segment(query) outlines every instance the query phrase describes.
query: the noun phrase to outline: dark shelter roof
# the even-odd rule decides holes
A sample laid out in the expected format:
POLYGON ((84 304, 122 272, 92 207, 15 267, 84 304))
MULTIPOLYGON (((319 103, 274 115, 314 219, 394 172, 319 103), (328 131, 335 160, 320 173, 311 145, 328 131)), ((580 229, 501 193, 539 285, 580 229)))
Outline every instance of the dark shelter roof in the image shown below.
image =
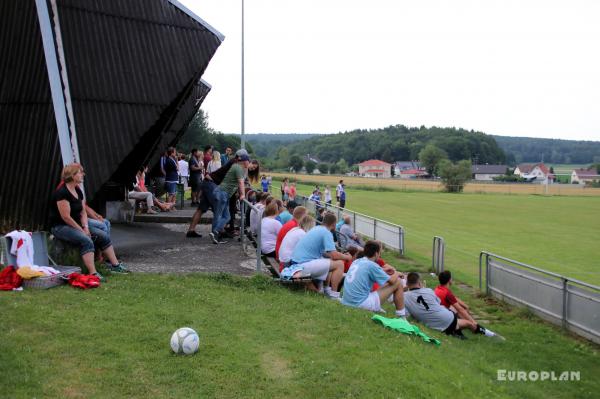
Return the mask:
POLYGON ((39 14, 40 3, 33 0, 2 0, 0 4, 0 161, 2 176, 0 180, 0 230, 19 228, 32 229, 44 227, 51 194, 58 183, 63 161, 59 137, 62 131, 55 112, 59 107, 51 89, 52 82, 58 80, 62 88, 60 95, 68 122, 68 133, 73 151, 86 169, 86 193, 88 200, 93 199, 104 184, 111 180, 127 184, 140 166, 155 158, 161 146, 175 143, 210 90, 208 85, 199 82, 210 60, 224 37, 203 21, 191 14, 175 0, 56 0, 56 7, 47 1, 52 40, 61 75, 50 73, 51 58, 41 39, 49 37, 39 14))

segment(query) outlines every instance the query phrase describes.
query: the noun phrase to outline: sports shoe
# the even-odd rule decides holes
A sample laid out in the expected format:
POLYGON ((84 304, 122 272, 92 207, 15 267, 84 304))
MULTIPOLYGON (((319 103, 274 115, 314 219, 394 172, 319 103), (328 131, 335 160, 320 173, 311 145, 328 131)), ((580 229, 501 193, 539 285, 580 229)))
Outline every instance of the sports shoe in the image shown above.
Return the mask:
POLYGON ((452 336, 461 340, 466 340, 469 339, 465 336, 463 334, 461 330, 457 330, 452 333, 452 336))
POLYGON ((210 237, 214 244, 218 245, 219 244, 224 244, 228 242, 226 241, 222 241, 219 236, 219 233, 215 232, 216 231, 211 231, 209 234, 210 237))
POLYGON ((192 230, 187 232, 186 235, 187 238, 201 238, 202 236, 202 234, 196 233, 198 232, 192 230))
POLYGON ((109 266, 109 270, 114 273, 126 274, 131 272, 125 267, 125 265, 121 262, 120 261, 117 265, 113 265, 109 266))
POLYGON ((96 277, 102 282, 106 281, 105 280, 105 279, 100 273, 96 272, 91 274, 96 277))

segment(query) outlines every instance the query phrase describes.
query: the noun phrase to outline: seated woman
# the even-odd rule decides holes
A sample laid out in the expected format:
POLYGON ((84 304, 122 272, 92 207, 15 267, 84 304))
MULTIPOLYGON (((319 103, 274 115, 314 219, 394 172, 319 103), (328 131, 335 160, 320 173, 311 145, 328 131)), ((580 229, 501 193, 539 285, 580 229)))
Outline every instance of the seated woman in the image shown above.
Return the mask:
POLYGON ((261 242, 260 240, 262 254, 268 257, 276 258, 276 250, 275 252, 277 236, 282 226, 280 222, 275 219, 278 214, 278 208, 277 204, 274 200, 265 208, 262 221, 261 222, 261 233, 260 231, 261 242))
POLYGON ((89 226, 84 197, 79 185, 83 182, 84 172, 80 164, 74 163, 64 167, 62 174, 63 185, 59 186, 52 196, 52 201, 50 209, 50 215, 51 231, 54 236, 60 239, 71 243, 80 247, 80 251, 84 264, 90 273, 104 280, 104 279, 97 271, 94 264, 94 256, 95 244, 99 247, 110 264, 107 265, 110 271, 118 273, 129 273, 122 263, 117 260, 110 238, 106 232, 93 226, 89 226))
POLYGON ((147 171, 147 167, 143 167, 138 170, 136 177, 136 182, 134 186, 133 190, 128 193, 129 198, 132 198, 138 200, 143 200, 146 202, 147 208, 146 212, 149 214, 154 214, 157 212, 152 209, 156 205, 162 212, 173 210, 174 204, 170 203, 166 203, 161 201, 148 191, 145 185, 145 174, 147 171))

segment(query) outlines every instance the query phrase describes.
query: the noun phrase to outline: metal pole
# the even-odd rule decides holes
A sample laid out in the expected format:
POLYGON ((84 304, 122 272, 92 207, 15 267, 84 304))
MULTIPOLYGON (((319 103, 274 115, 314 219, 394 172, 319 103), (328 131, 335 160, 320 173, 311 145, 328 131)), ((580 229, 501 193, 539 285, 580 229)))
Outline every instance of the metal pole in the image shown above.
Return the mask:
POLYGON ((562 312, 562 326, 565 330, 566 329, 568 324, 567 323, 568 311, 567 307, 568 303, 568 281, 566 278, 562 278, 563 288, 562 312))
POLYGON ((373 219, 373 239, 376 240, 376 224, 377 220, 375 219, 373 219))
POLYGON ((245 250, 244 243, 245 222, 246 206, 244 200, 241 200, 240 203, 241 220, 240 223, 240 241, 243 249, 245 250))
POLYGON ((489 291, 490 275, 489 254, 486 254, 486 295, 489 295, 489 291))
POLYGON ((241 148, 245 150, 245 136, 244 138, 245 130, 245 79, 244 66, 245 62, 244 39, 244 30, 245 32, 244 23, 244 0, 242 0, 241 9, 242 16, 241 25, 241 148))

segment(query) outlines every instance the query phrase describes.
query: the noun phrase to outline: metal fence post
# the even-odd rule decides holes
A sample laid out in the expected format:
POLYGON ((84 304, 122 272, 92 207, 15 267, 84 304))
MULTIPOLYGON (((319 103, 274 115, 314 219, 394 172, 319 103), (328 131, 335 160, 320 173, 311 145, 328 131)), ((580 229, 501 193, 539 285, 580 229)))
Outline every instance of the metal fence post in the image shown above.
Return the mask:
POLYGON ((400 226, 398 229, 399 251, 400 255, 403 255, 404 252, 403 247, 403 230, 400 226))
POLYGON ((257 273, 261 273, 262 261, 261 255, 262 257, 261 248, 261 223, 258 223, 257 230, 257 236, 256 243, 257 241, 257 246, 256 251, 257 249, 257 256, 256 254, 257 260, 256 269, 257 273))
POLYGON ((240 224, 240 241, 243 249, 245 249, 244 244, 245 223, 246 205, 243 199, 242 201, 241 199, 240 204, 241 219, 240 224))
POLYGON ((489 295, 489 291, 490 273, 490 267, 489 256, 490 255, 486 254, 486 295, 489 295))
POLYGON ((562 278, 562 287, 563 291, 562 306, 562 327, 567 330, 568 324, 568 320, 567 322, 568 314, 568 282, 567 278, 562 278))
POLYGON ((376 234, 377 219, 373 219, 373 239, 375 240, 377 239, 376 234))

